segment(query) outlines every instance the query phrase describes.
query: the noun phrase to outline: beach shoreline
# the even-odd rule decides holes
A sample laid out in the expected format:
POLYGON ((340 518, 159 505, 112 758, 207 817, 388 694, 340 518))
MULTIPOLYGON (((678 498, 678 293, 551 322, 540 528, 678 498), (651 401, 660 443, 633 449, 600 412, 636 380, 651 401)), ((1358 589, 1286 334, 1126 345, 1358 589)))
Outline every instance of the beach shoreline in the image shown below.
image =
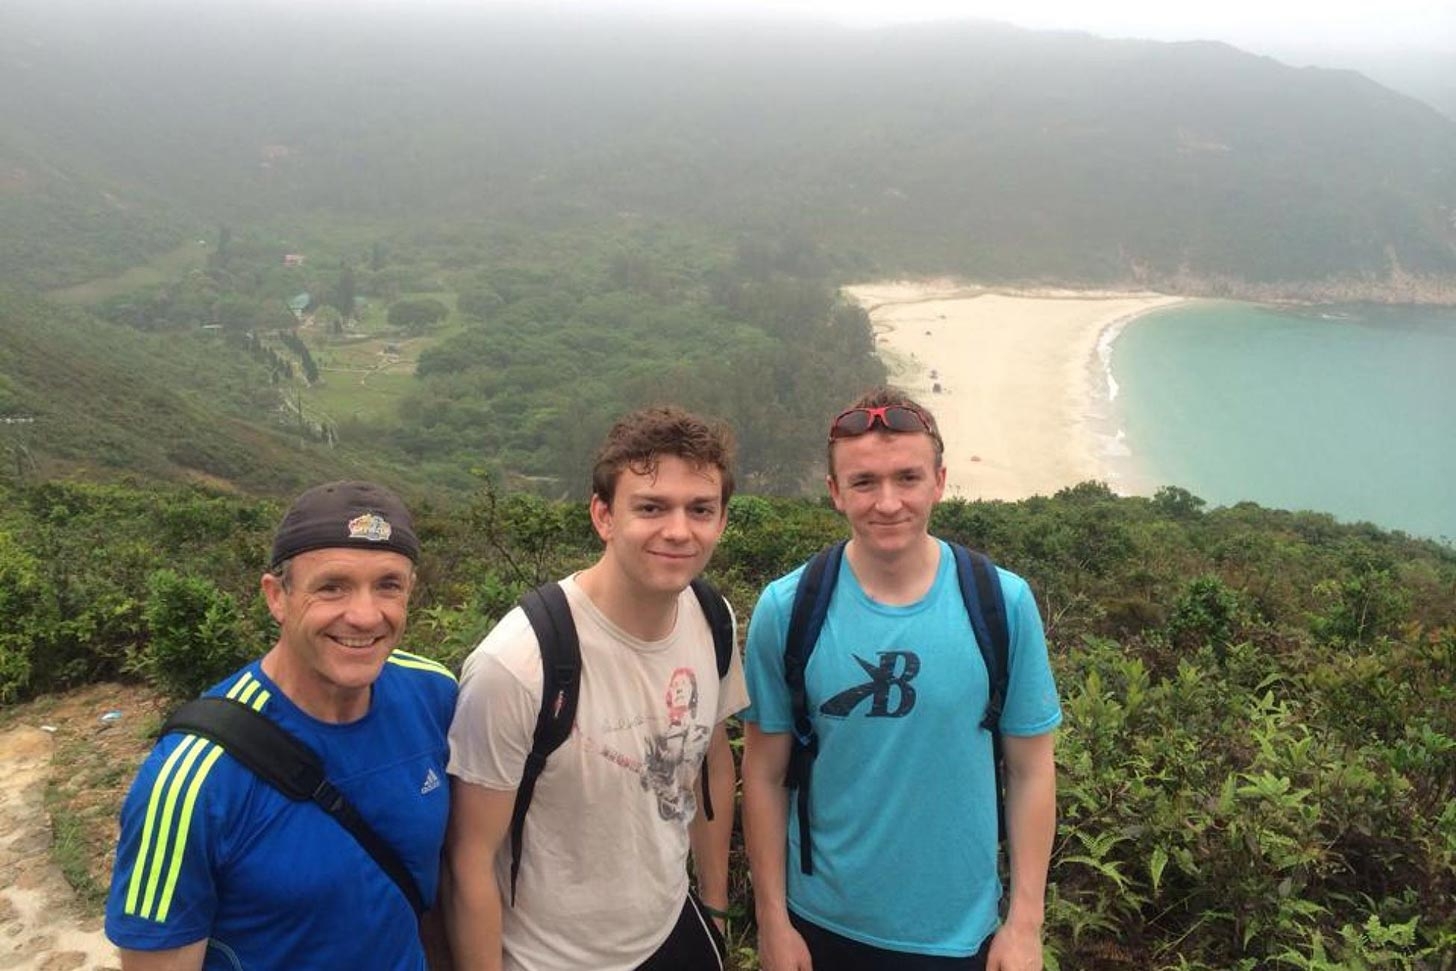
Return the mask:
POLYGON ((869 312, 879 354, 886 364, 890 380, 935 412, 946 443, 947 498, 1013 500, 1051 493, 1089 479, 1104 481, 1118 491, 1132 491, 1137 483, 1123 475, 1126 453, 1112 419, 1116 389, 1109 365, 1116 338, 1129 324, 1145 314, 1184 302, 1187 298, 1148 292, 988 287, 947 279, 889 281, 845 286, 842 292, 869 312))

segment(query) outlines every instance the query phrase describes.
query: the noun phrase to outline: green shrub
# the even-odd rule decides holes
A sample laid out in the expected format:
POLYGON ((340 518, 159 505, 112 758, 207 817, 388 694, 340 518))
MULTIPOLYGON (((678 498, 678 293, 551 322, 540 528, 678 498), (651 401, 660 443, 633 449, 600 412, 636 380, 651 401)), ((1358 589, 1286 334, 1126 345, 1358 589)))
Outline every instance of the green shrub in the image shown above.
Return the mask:
POLYGON ((1218 576, 1206 575, 1194 579, 1187 584, 1175 603, 1167 625, 1168 637, 1178 647, 1189 648, 1209 643, 1222 651, 1230 643, 1240 626, 1242 611, 1238 596, 1218 576))
POLYGON ((1394 633, 1408 606, 1409 597, 1395 582, 1388 570, 1366 570, 1349 578, 1324 580, 1315 587, 1315 595, 1324 608, 1311 617, 1310 627, 1315 636, 1326 643, 1367 644, 1378 636, 1388 636, 1394 633))
POLYGON ((154 685, 179 698, 195 696, 253 657, 257 642, 235 600, 207 579, 163 569, 148 576, 145 614, 150 640, 138 659, 138 667, 154 685))
POLYGON ((0 703, 12 702, 25 693, 31 681, 33 652, 43 628, 50 628, 52 619, 43 619, 44 605, 40 579, 35 562, 7 533, 0 531, 0 617, 6 618, 0 628, 0 703))

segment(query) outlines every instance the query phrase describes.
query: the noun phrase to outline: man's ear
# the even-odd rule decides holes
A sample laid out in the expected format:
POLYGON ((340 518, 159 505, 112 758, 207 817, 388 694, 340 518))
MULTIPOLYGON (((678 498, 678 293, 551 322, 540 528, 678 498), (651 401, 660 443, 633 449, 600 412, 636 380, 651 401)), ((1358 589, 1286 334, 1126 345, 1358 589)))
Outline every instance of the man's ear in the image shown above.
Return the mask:
POLYGON ((597 533, 604 543, 609 542, 613 531, 613 515, 609 504, 598 495, 594 493, 590 499, 589 510, 592 523, 597 533))
POLYGON ((261 579, 260 586, 268 606, 269 611, 275 621, 282 625, 285 614, 285 604, 287 593, 281 578, 273 573, 264 573, 261 579))
POLYGON ((838 511, 843 512, 842 498, 834 473, 830 473, 826 475, 826 483, 831 500, 838 511))

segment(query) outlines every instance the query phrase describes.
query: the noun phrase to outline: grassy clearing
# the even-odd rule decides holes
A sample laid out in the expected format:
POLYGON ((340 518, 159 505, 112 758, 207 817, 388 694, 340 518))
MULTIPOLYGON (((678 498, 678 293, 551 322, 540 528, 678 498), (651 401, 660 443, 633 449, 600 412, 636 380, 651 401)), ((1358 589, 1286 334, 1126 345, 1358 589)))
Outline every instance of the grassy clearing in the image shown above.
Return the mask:
POLYGON ((413 361, 397 365, 408 370, 380 370, 366 373, 333 370, 325 366, 321 383, 305 392, 305 406, 313 411, 325 413, 336 422, 357 421, 385 421, 393 423, 397 406, 413 385, 413 361))
MULTIPOLYGON (((413 386, 416 362, 423 351, 466 330, 468 325, 454 312, 444 321, 424 334, 409 337, 387 323, 387 306, 382 303, 368 304, 354 332, 344 335, 328 335, 315 330, 301 333, 321 371, 322 382, 302 392, 305 406, 338 422, 393 420, 399 403, 413 386)), ((411 298, 431 297, 453 307, 455 294, 443 291, 407 295, 411 298)))
POLYGON ((46 295, 48 299, 62 304, 88 306, 95 305, 108 299, 173 280, 190 270, 202 267, 211 248, 194 240, 188 241, 144 264, 133 267, 117 275, 88 281, 84 283, 49 291, 46 295))

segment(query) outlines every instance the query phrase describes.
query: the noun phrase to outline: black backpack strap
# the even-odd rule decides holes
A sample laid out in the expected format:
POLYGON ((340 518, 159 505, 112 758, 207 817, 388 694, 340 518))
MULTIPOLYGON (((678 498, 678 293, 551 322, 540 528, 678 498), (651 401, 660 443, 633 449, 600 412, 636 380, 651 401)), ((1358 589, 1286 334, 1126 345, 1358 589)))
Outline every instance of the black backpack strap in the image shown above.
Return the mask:
MULTIPOLYGON (((698 601, 712 632, 718 676, 720 681, 727 675, 735 648, 732 615, 725 599, 709 582, 700 577, 693 580, 690 585, 698 601)), ((704 768, 699 773, 702 791, 702 807, 705 818, 710 821, 714 819, 714 814, 705 757, 704 768)))
POLYGON ((995 775, 995 791, 999 836, 1005 840, 1003 748, 1000 721, 1006 698, 1009 676, 1009 629, 1006 609, 998 574, 992 561, 980 552, 952 543, 960 588, 987 673, 988 683, 988 704, 980 725, 992 734, 995 775))
POLYGON ((736 646, 734 640, 733 619, 728 605, 722 594, 708 581, 700 577, 691 581, 691 588, 697 599, 712 631, 718 675, 720 679, 727 675, 736 646))
POLYGON ((204 737, 222 746, 235 759, 293 801, 313 801, 348 831, 404 894, 417 915, 425 912, 424 900, 410 872, 393 848, 374 831, 342 793, 325 776, 321 758, 308 746, 260 712, 239 701, 223 697, 203 697, 183 704, 169 717, 159 734, 184 732, 204 737))
POLYGON ((581 663, 580 644, 566 595, 558 583, 549 582, 525 594, 520 604, 535 633, 541 654, 543 679, 540 711, 534 733, 532 748, 526 760, 521 781, 517 789, 510 826, 511 846, 511 904, 514 905, 516 884, 523 847, 524 823, 538 779, 546 764, 547 758, 569 738, 574 724, 579 696, 581 663))
POLYGON ((818 751, 818 740, 810 715, 805 681, 808 661, 822 629, 836 582, 846 543, 842 541, 814 555, 806 566, 797 586, 785 644, 784 664, 786 685, 789 689, 793 722, 793 739, 785 786, 796 791, 800 841, 800 868, 805 875, 812 875, 812 848, 810 830, 810 785, 813 763, 818 751))

